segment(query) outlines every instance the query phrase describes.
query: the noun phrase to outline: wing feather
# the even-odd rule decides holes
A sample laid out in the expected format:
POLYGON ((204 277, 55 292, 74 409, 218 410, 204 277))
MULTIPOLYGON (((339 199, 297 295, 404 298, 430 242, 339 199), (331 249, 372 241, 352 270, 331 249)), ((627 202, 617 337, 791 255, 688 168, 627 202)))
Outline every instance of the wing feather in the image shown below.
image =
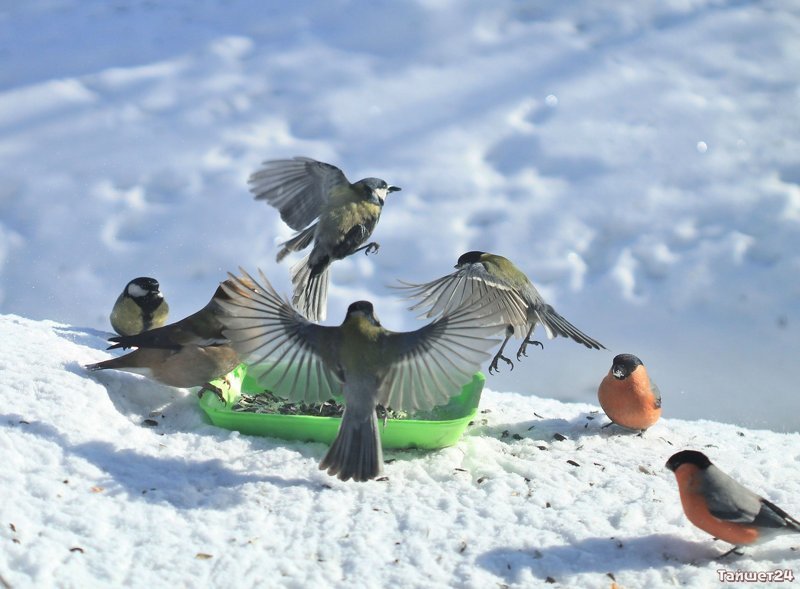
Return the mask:
POLYGON ((414 310, 422 310, 424 316, 433 317, 449 313, 462 306, 469 306, 481 301, 487 304, 487 312, 492 305, 499 310, 502 318, 498 325, 502 327, 510 324, 517 330, 524 331, 527 325, 527 304, 511 285, 501 281, 489 274, 481 263, 464 265, 454 272, 424 284, 402 282, 398 288, 408 291, 408 297, 420 300, 409 309, 414 310))
POLYGON ((248 366, 248 373, 255 377, 261 386, 282 397, 308 403, 321 402, 341 393, 342 383, 330 365, 330 351, 336 344, 337 333, 335 328, 317 325, 308 321, 279 296, 261 271, 259 271, 263 286, 242 270, 243 278, 230 275, 233 287, 223 283, 223 288, 230 297, 229 301, 219 300, 227 312, 221 320, 225 326, 224 335, 231 340, 231 344, 248 366))
POLYGON ((349 183, 342 171, 335 166, 309 158, 300 156, 287 160, 274 160, 263 162, 262 167, 249 177, 250 190, 257 200, 265 200, 279 211, 282 219, 293 229, 300 231, 313 222, 319 215, 323 206, 329 200, 331 192, 336 186, 349 183))
POLYGON ((387 350, 395 359, 381 383, 379 394, 379 404, 406 411, 427 410, 447 402, 450 397, 459 393, 462 386, 470 380, 483 361, 490 357, 488 350, 500 341, 490 337, 503 325, 501 311, 493 301, 479 300, 472 304, 459 307, 416 331, 401 333, 390 332, 386 337, 387 350))

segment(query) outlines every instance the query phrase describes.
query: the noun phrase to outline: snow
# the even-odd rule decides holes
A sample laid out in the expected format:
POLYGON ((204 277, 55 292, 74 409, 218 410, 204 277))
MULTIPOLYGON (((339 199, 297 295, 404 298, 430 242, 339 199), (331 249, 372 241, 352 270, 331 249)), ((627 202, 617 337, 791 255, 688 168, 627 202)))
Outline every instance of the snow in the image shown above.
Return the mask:
POLYGON ((725 563, 711 560, 728 548, 691 526, 683 516, 673 475, 663 465, 678 448, 700 448, 729 473, 794 514, 800 513, 800 477, 795 466, 800 458, 800 435, 751 430, 709 421, 662 420, 640 437, 612 427, 600 429, 607 422, 594 404, 565 403, 529 395, 485 390, 478 418, 456 446, 437 451, 386 451, 388 480, 345 484, 317 469, 325 445, 246 436, 209 425, 192 392, 162 386, 133 375, 110 371, 88 378, 81 365, 104 358, 104 332, 4 314, 0 322, 5 337, 0 348, 0 400, 5 408, 0 423, 0 450, 5 460, 0 479, 5 501, 0 506, 0 575, 12 587, 335 586, 460 587, 543 586, 549 576, 563 587, 610 587, 612 574, 621 587, 716 586, 718 569, 762 571, 794 567, 800 540, 785 538, 748 549, 743 557, 725 563))
MULTIPOLYGON (((10 467, 2 469, 0 576, 14 587, 37 586, 327 584, 484 586, 542 584, 548 576, 567 586, 610 586, 612 572, 621 586, 717 585, 711 556, 722 550, 682 519, 673 480, 661 466, 674 449, 699 447, 728 472, 798 515, 796 383, 800 380, 800 10, 789 0, 537 3, 424 0, 391 4, 359 0, 264 3, 247 0, 155 3, 144 0, 32 0, 0 5, 0 398, 6 402, 0 448, 10 467), (292 234, 273 209, 252 200, 245 181, 264 159, 305 155, 341 166, 351 180, 376 175, 404 189, 390 196, 373 237, 382 247, 376 256, 354 256, 333 266, 328 323, 338 323, 353 300, 370 299, 384 324, 399 331, 421 325, 389 286, 400 280, 423 282, 449 272, 460 253, 476 248, 508 256, 528 274, 548 301, 572 323, 610 348, 599 353, 558 338, 488 382, 481 408, 491 410, 457 447, 434 453, 390 453, 389 481, 348 486, 315 470, 323 447, 241 436, 207 425, 193 395, 125 374, 87 375, 81 365, 107 358, 108 315, 119 292, 136 275, 157 278, 176 321, 203 307, 228 271, 261 267, 280 291, 289 292, 288 261, 275 263, 276 244, 292 234), (642 439, 598 429, 596 389, 616 353, 639 355, 663 393, 665 418, 642 439)), ((756 549, 727 566, 762 570, 792 565, 789 539, 756 549)))

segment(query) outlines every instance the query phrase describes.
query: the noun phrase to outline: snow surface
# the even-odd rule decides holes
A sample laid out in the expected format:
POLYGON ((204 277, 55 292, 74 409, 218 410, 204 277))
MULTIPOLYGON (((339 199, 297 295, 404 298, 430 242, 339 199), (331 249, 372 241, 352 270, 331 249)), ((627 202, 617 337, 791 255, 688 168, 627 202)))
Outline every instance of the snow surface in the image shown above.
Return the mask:
MULTIPOLYGON (((673 480, 661 466, 674 449, 703 447, 720 466, 797 515, 798 435, 763 431, 797 432, 800 329, 800 7, 790 0, 670 0, 632 3, 419 0, 401 3, 313 0, 308 2, 97 0, 29 0, 0 3, 0 397, 5 407, 0 449, 10 467, 2 469, 0 578, 14 587, 304 585, 319 583, 411 586, 457 584, 476 586, 543 584, 548 575, 567 586, 610 586, 612 572, 622 586, 718 585, 709 557, 722 550, 682 519, 673 480), (86 375, 81 364, 102 359, 110 307, 129 279, 146 274, 159 279, 175 321, 203 307, 228 270, 262 267, 277 288, 289 292, 288 266, 274 263, 277 243, 291 235, 274 210, 251 199, 245 180, 263 159, 308 155, 340 166, 351 180, 376 175, 404 189, 390 196, 374 238, 383 245, 377 256, 355 256, 334 265, 328 323, 338 323, 352 300, 371 299, 385 325, 401 331, 420 325, 388 286, 397 280, 426 281, 450 271, 459 254, 475 248, 507 255, 524 270, 558 311, 610 350, 596 353, 559 338, 489 382, 482 406, 490 411, 457 447, 434 453, 390 453, 389 482, 345 485, 315 470, 323 447, 238 436, 206 424, 191 394, 123 374, 86 375), (595 392, 615 353, 638 354, 663 392, 665 418, 642 439, 597 429, 595 392)), ((792 565, 788 539, 754 550, 731 566, 761 570, 792 565)))
POLYGON ((1 315, 0 366, 3 376, 0 380, 0 453, 5 461, 0 473, 0 575, 10 587, 354 587, 549 587, 548 576, 564 587, 611 587, 610 572, 621 587, 718 586, 717 569, 765 571, 796 567, 800 537, 785 537, 748 550, 743 557, 721 563, 711 560, 729 547, 694 528, 683 516, 674 477, 663 464, 679 448, 701 448, 723 469, 794 514, 800 513, 800 435, 750 430, 712 422, 663 419, 641 437, 607 427, 596 406, 485 390, 478 419, 456 446, 438 451, 387 451, 386 481, 343 483, 317 469, 325 445, 246 436, 209 425, 192 392, 161 386, 134 375, 110 371, 88 377, 81 365, 106 358, 104 332, 1 315))

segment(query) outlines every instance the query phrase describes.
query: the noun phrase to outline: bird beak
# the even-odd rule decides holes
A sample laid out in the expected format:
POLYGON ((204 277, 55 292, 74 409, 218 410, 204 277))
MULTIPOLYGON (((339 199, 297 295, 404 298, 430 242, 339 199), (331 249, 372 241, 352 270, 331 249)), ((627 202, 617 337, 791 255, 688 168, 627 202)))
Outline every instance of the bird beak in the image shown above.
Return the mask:
POLYGON ((389 193, 402 190, 401 187, 391 185, 387 187, 387 192, 389 193))

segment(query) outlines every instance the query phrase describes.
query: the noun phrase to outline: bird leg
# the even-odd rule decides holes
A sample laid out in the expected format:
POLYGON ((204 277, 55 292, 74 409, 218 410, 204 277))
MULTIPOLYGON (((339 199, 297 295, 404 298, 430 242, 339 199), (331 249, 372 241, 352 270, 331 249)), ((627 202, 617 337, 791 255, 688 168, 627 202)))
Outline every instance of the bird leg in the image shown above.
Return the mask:
POLYGON ((385 407, 381 405, 377 405, 376 407, 376 411, 380 419, 381 415, 382 417, 382 424, 383 428, 385 428, 388 420, 388 412, 385 407))
POLYGON ((517 353, 517 358, 519 362, 523 356, 527 357, 526 349, 528 345, 539 345, 543 350, 543 346, 542 342, 535 340, 531 340, 530 337, 535 327, 535 323, 533 323, 529 329, 517 353))
POLYGON ((492 371, 499 372, 498 367, 498 360, 502 359, 506 363, 511 366, 511 370, 513 371, 514 365, 512 361, 503 355, 503 351, 508 341, 514 332, 513 326, 509 325, 506 328, 506 336, 499 350, 492 360, 488 370, 491 375, 492 371))
POLYGON ((198 391, 198 397, 202 398, 204 392, 210 392, 214 393, 217 398, 221 401, 224 406, 226 406, 227 402, 225 398, 221 389, 215 386, 210 383, 205 383, 198 391))
POLYGON ((365 255, 368 255, 372 253, 376 253, 380 248, 380 244, 376 242, 371 242, 364 246, 358 248, 353 251, 353 253, 363 250, 365 251, 365 255))
POLYGON ((739 556, 743 555, 745 553, 741 550, 741 546, 734 546, 732 549, 726 552, 719 556, 718 556, 716 560, 719 560, 728 556, 733 553, 739 556))

